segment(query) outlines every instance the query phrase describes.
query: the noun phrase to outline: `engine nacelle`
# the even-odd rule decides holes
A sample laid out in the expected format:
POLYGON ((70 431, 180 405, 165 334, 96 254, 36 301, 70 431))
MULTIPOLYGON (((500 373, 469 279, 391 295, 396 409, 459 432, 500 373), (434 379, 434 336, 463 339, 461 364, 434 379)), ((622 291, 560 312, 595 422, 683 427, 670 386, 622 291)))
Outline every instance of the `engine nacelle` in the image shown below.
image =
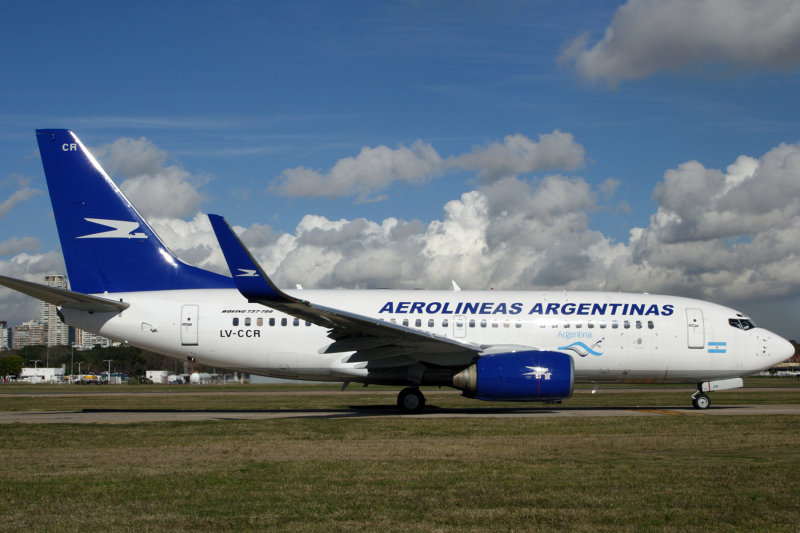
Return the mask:
POLYGON ((485 355, 481 357, 472 365, 453 377, 453 386, 463 391, 464 395, 484 400, 527 401, 560 400, 572 396, 574 381, 574 364, 571 356, 560 352, 529 350, 516 352, 485 355))

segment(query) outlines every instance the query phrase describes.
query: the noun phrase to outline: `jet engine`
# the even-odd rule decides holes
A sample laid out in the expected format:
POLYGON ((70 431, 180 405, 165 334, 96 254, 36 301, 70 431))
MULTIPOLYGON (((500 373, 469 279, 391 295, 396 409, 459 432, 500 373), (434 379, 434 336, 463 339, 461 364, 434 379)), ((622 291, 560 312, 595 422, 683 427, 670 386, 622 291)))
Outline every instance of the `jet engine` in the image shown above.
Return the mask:
POLYGON ((553 351, 526 350, 516 352, 491 354, 482 356, 474 363, 454 376, 452 386, 463 391, 464 396, 485 400, 520 401, 541 401, 565 399, 572 395, 574 380, 574 364, 571 355, 553 351))

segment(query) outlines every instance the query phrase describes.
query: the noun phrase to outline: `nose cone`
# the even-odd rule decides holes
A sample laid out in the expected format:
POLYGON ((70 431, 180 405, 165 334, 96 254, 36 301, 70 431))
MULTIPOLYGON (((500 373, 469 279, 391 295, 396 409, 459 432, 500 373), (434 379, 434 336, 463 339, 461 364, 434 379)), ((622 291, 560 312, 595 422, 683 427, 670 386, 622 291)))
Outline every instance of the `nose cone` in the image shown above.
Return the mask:
POLYGON ((769 344, 771 358, 775 361, 775 364, 789 360, 795 353, 795 346, 790 342, 777 335, 773 334, 769 344))

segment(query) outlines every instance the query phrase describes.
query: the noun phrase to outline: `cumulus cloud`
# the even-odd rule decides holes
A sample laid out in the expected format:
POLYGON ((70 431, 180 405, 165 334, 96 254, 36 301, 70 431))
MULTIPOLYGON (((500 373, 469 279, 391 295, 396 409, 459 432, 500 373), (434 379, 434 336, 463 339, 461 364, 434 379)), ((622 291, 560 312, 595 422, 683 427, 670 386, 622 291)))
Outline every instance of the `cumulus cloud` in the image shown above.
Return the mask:
POLYGON ((136 139, 122 138, 113 143, 93 150, 103 166, 111 175, 118 175, 125 179, 118 186, 144 216, 174 217, 181 218, 194 215, 205 198, 197 189, 197 183, 200 179, 179 166, 167 163, 167 154, 145 138, 136 139))
MULTIPOLYGON (((800 277, 796 276, 800 241, 800 143, 779 145, 761 155, 741 155, 723 169, 708 168, 698 161, 688 161, 666 172, 652 195, 658 206, 645 227, 631 228, 628 240, 618 242, 591 227, 591 215, 610 201, 619 182, 611 179, 595 186, 580 177, 550 174, 533 180, 515 175, 477 181, 476 187, 445 203, 440 216, 426 222, 388 218, 383 220, 337 219, 307 214, 290 233, 261 224, 235 228, 261 264, 280 286, 293 287, 297 282, 308 288, 448 288, 454 278, 464 289, 546 289, 631 291, 688 295, 730 304, 800 296, 800 277)), ((197 212, 188 220, 170 216, 150 217, 150 223, 177 255, 189 263, 227 274, 227 269, 206 215, 197 212)), ((21 252, 0 264, 2 274, 40 281, 42 274, 65 271, 58 252, 37 255, 21 252)), ((14 307, 25 300, 4 292, 0 307, 0 318, 19 315, 14 307)), ((13 253, 24 245, 23 240, 1 243, 13 253)))
POLYGON ((330 197, 357 196, 360 201, 381 200, 385 197, 371 195, 388 188, 393 182, 421 183, 451 171, 462 170, 475 171, 482 182, 491 182, 503 177, 527 174, 532 172, 555 169, 574 170, 583 167, 585 163, 585 150, 570 134, 556 130, 551 133, 539 135, 538 142, 520 134, 506 136, 503 141, 475 147, 468 153, 443 159, 430 144, 418 141, 411 146, 400 146, 393 150, 383 145, 375 148, 363 147, 358 156, 340 159, 328 173, 303 167, 285 170, 273 184, 273 189, 286 196, 325 196, 330 197))
POLYGON ((4 217, 15 207, 19 204, 42 192, 42 191, 25 185, 15 191, 12 195, 0 203, 0 218, 4 217))
POLYGON ((763 0, 756 2, 749 0, 630 0, 619 8, 601 40, 592 44, 588 35, 581 36, 565 45, 559 57, 559 63, 572 65, 580 77, 592 82, 605 82, 612 87, 622 80, 643 78, 663 70, 674 71, 705 68, 746 69, 792 69, 800 66, 800 4, 794 0, 763 0))
POLYGON ((0 243, 0 256, 8 256, 40 248, 40 243, 39 239, 32 237, 17 238, 15 237, 0 243))
POLYGON ((374 199, 370 197, 373 192, 383 190, 396 181, 415 183, 440 175, 443 169, 441 157, 430 144, 418 141, 409 147, 403 146, 393 149, 381 145, 375 148, 363 147, 358 156, 342 159, 327 173, 301 167, 285 170, 274 184, 274 188, 280 193, 287 196, 323 196, 332 197, 356 195, 363 201, 374 199))
POLYGON ((585 151, 582 145, 576 142, 571 134, 556 130, 551 133, 539 135, 539 140, 536 142, 521 134, 507 135, 502 143, 494 142, 484 147, 476 147, 469 153, 449 159, 449 166, 477 171, 480 178, 484 181, 493 181, 502 177, 522 175, 536 171, 556 169, 575 170, 583 167, 585 163, 585 151))
POLYGON ((696 161, 687 162, 667 172, 653 195, 659 206, 648 227, 636 229, 632 232, 629 263, 626 268, 645 266, 649 273, 648 281, 666 289, 678 287, 689 293, 696 291, 713 299, 756 299, 772 296, 792 296, 800 294, 800 280, 792 270, 800 254, 800 199, 796 176, 800 173, 800 144, 781 144, 759 158, 741 156, 724 170, 708 169, 696 161))

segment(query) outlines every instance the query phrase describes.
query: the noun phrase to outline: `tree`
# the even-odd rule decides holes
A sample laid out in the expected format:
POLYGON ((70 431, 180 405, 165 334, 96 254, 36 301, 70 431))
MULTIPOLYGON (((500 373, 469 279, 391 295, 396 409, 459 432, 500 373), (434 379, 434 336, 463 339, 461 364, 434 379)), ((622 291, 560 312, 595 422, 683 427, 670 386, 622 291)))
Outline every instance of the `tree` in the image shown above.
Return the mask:
POLYGON ((17 355, 10 355, 0 359, 0 379, 8 375, 19 375, 24 364, 24 359, 17 355))

